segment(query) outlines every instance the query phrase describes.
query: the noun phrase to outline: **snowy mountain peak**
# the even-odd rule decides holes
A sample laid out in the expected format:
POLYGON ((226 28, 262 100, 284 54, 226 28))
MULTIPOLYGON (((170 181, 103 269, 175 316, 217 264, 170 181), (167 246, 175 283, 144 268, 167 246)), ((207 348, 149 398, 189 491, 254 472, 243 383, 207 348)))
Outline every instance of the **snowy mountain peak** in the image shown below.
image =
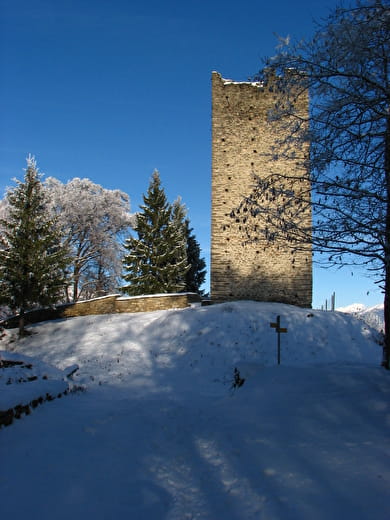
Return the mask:
POLYGON ((352 313, 353 314, 362 312, 366 310, 366 306, 364 304, 360 303, 354 303, 347 306, 338 308, 336 310, 340 312, 348 313, 352 313))
POLYGON ((352 314, 356 317, 362 320, 370 326, 374 328, 379 331, 384 331, 384 304, 382 303, 376 305, 371 307, 367 307, 364 305, 359 303, 355 303, 348 306, 336 309, 337 311, 349 314, 352 314))

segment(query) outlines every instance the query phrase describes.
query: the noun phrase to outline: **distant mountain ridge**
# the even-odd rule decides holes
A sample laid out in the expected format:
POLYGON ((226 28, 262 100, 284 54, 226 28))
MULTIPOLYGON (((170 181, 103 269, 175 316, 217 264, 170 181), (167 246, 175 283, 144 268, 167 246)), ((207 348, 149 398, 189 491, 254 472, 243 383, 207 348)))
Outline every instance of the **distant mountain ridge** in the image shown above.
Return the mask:
POLYGON ((359 303, 354 303, 348 306, 337 308, 336 311, 351 314, 367 323, 370 326, 374 328, 379 331, 384 331, 384 304, 382 303, 376 305, 371 307, 367 307, 363 304, 359 303))

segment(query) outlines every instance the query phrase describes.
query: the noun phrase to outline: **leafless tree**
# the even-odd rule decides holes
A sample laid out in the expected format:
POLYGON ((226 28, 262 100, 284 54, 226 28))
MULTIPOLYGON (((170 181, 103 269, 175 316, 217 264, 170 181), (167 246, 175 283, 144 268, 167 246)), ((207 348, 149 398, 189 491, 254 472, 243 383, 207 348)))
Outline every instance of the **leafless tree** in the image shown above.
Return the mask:
POLYGON ((312 247, 327 266, 361 265, 370 271, 384 292, 385 331, 383 365, 389 369, 390 354, 390 82, 390 5, 388 0, 370 0, 361 2, 350 8, 337 8, 318 26, 313 38, 308 41, 289 42, 289 38, 280 40, 276 56, 266 60, 264 69, 256 78, 267 82, 270 75, 277 78, 276 100, 274 109, 268 114, 271 121, 287 130, 288 138, 279 138, 270 152, 275 158, 282 157, 305 162, 311 177, 311 192, 290 189, 289 173, 277 171, 257 172, 252 193, 247 195, 238 209, 245 212, 247 240, 288 240, 293 248, 312 247), (302 118, 296 109, 297 97, 307 94, 308 89, 310 98, 309 118, 302 118), (303 218, 308 204, 312 204, 313 226, 307 225, 307 219, 303 218), (310 143, 310 154, 305 154, 305 143, 310 143), (271 197, 273 204, 266 203, 271 197))

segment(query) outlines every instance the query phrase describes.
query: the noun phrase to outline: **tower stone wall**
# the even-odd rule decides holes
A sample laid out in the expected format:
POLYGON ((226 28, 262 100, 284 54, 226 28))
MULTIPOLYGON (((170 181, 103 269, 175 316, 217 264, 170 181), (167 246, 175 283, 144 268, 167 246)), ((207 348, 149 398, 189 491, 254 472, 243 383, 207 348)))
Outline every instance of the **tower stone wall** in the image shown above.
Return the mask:
MULTIPOLYGON (((268 114, 275 104, 276 95, 272 84, 237 82, 224 79, 215 71, 212 75, 212 215, 211 258, 211 298, 215 301, 246 299, 262 301, 273 301, 311 307, 312 295, 312 270, 311 251, 293 251, 286 242, 248 242, 244 233, 233 221, 231 214, 251 192, 255 183, 254 174, 260 176, 276 170, 287 172, 290 178, 296 176, 309 182, 309 176, 301 161, 282 159, 275 160, 270 151, 275 146, 281 127, 269 121, 268 114)), ((308 113, 308 96, 300 96, 298 108, 305 117, 308 113)), ((307 211, 305 219, 311 219, 311 211, 307 211)))

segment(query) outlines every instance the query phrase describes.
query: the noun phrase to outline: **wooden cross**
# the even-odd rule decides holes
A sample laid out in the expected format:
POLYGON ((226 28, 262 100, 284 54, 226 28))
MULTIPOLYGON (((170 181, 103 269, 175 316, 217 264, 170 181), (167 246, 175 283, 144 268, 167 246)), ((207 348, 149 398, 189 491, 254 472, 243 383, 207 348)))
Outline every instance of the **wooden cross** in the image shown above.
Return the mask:
POLYGON ((278 334, 277 343, 277 351, 278 365, 280 365, 280 334, 283 333, 287 333, 287 328, 281 327, 280 326, 280 315, 278 315, 276 321, 277 322, 271 322, 270 325, 271 328, 275 328, 275 332, 278 334))

